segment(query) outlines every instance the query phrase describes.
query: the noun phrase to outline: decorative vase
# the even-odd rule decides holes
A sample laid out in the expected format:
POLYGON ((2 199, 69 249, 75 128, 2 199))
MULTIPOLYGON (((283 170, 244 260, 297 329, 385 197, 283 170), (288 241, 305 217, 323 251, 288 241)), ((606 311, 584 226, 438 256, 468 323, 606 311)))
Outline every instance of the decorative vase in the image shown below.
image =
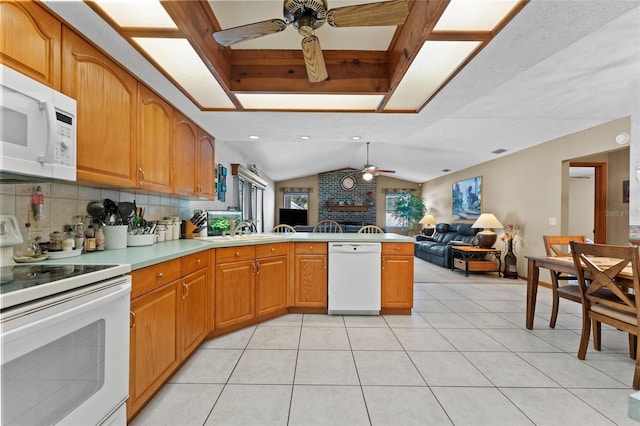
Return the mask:
POLYGON ((516 256, 513 251, 513 239, 507 239, 507 252, 504 257, 504 263, 503 278, 512 278, 517 279, 518 277, 517 264, 517 260, 516 256))

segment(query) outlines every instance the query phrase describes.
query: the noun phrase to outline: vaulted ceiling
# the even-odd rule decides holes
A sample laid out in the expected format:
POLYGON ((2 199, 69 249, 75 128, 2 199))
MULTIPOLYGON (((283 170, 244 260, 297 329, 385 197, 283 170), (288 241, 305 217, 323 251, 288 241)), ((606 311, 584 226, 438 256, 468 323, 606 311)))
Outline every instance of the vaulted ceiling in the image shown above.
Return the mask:
MULTIPOLYGON (((145 26, 135 20, 140 12, 126 12, 131 22, 122 21, 108 4, 44 1, 51 9, 215 136, 220 148, 228 154, 239 153, 276 181, 347 167, 361 168, 365 161, 365 141, 371 141, 371 162, 382 168, 397 170, 396 177, 421 182, 639 111, 640 87, 640 1, 590 1, 410 0, 407 21, 398 27, 336 28, 325 25, 317 29, 330 79, 317 83, 308 83, 300 46, 300 37, 293 28, 228 47, 219 46, 212 37, 213 31, 282 16, 282 1, 210 0, 163 2, 155 0, 112 2, 140 6, 147 17, 154 15, 155 6, 160 6, 161 21, 145 26), (476 5, 501 5, 484 27, 478 26, 476 5), (451 59, 450 46, 463 46, 451 59)), ((367 3, 363 1, 330 1, 329 8, 367 3)))

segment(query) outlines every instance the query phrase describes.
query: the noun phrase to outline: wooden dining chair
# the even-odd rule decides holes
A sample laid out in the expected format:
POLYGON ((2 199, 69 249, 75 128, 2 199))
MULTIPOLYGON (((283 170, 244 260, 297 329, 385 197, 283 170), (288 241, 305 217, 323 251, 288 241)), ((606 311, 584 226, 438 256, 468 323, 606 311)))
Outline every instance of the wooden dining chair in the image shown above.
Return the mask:
MULTIPOLYGON (((578 285, 569 283, 566 281, 573 281, 577 280, 576 276, 564 273, 554 271, 550 271, 552 284, 552 311, 549 324, 550 328, 555 328, 559 307, 559 297, 579 303, 581 302, 580 293, 578 285), (565 282, 561 287, 558 282, 565 282)), ((554 236, 544 235, 543 239, 547 256, 571 257, 569 247, 570 241, 586 242, 586 237, 582 235, 568 236, 554 236)))
POLYGON ((375 225, 366 225, 362 227, 358 230, 358 234, 373 234, 384 233, 383 229, 375 225))
POLYGON ((313 233, 343 233, 343 230, 341 226, 338 222, 331 220, 321 220, 313 229, 313 233))
POLYGON ((640 294, 640 258, 638 249, 633 247, 572 242, 570 243, 582 301, 582 328, 578 359, 585 360, 591 328, 593 332, 594 349, 601 350, 601 324, 605 323, 629 334, 630 357, 636 360, 632 385, 635 390, 640 389, 640 355, 638 351, 637 338, 639 333, 640 313, 635 295, 640 294), (618 275, 630 265, 631 277, 627 279, 618 275))
POLYGON ((287 224, 280 224, 273 227, 272 230, 273 233, 295 233, 296 229, 292 226, 287 224))

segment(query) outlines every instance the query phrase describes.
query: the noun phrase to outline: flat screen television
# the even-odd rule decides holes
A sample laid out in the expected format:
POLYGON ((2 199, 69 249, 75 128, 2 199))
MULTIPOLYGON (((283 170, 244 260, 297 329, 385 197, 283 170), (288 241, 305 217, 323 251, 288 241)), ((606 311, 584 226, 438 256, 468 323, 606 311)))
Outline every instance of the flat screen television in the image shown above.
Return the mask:
POLYGON ((308 225, 308 219, 307 210, 303 209, 293 209, 279 208, 279 224, 287 224, 292 226, 301 225, 308 225))

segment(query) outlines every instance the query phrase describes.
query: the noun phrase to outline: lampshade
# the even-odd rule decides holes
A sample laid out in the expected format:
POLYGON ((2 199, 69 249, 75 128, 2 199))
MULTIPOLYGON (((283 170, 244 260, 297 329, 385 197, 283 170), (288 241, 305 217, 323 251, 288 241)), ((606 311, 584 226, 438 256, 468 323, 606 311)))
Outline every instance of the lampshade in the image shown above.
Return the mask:
POLYGON ((486 229, 493 228, 503 228, 503 225, 499 221, 493 214, 489 213, 484 213, 479 216, 472 226, 472 228, 482 228, 486 229))
POLYGON ((497 238, 497 234, 490 229, 493 228, 503 228, 503 226, 493 214, 489 213, 485 213, 480 215, 476 221, 472 226, 472 228, 485 228, 476 235, 478 242, 479 247, 484 248, 491 248, 495 242, 497 238))
POLYGON ((437 224, 437 222, 434 216, 429 214, 427 214, 423 216, 423 217, 419 222, 420 224, 429 225, 433 225, 437 224))

